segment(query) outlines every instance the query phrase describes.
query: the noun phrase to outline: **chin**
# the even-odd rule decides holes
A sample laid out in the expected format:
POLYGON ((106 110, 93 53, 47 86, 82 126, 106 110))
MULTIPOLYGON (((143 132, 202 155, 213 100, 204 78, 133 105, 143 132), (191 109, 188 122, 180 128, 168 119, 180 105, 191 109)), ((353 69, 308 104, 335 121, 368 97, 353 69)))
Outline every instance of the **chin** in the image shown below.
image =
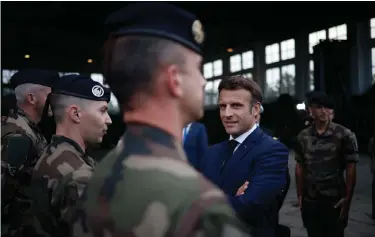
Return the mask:
POLYGON ((237 136, 235 135, 238 134, 238 129, 234 128, 225 128, 226 133, 233 136, 237 136))

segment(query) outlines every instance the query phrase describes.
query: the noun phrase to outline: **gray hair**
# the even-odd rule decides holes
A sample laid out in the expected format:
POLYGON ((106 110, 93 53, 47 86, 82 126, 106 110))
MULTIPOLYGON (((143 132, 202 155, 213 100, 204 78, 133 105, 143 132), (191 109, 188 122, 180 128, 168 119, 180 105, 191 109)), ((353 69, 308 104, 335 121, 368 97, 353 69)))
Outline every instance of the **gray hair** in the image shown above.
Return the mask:
POLYGON ((18 104, 22 104, 26 101, 28 93, 29 94, 35 94, 39 92, 41 90, 45 88, 45 86, 39 85, 38 84, 26 83, 27 84, 23 84, 16 87, 14 91, 17 103, 18 104))

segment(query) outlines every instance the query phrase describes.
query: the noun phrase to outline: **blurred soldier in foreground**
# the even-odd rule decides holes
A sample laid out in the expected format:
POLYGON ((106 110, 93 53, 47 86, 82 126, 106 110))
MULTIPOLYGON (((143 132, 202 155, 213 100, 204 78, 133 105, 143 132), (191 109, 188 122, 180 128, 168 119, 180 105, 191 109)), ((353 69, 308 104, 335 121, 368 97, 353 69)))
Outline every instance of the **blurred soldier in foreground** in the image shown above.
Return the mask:
POLYGON ((101 143, 109 124, 113 123, 107 112, 110 98, 110 91, 97 82, 88 77, 77 75, 69 75, 61 78, 60 82, 55 84, 50 95, 50 103, 57 126, 56 133, 38 161, 34 169, 32 180, 33 210, 37 218, 42 229, 52 237, 59 236, 67 237, 71 235, 71 230, 70 223, 72 220, 76 203, 88 181, 94 168, 94 160, 85 154, 88 145, 101 143))
MULTIPOLYGON (((127 125, 127 129, 116 149, 111 151, 97 166, 88 186, 84 207, 86 215, 79 216, 86 219, 92 234, 84 235, 97 237, 112 236, 120 237, 125 236, 150 237, 173 236, 177 237, 192 236, 249 236, 227 203, 225 195, 201 175, 188 163, 181 144, 183 127, 203 116, 203 95, 205 80, 201 73, 202 56, 201 45, 204 39, 204 33, 200 21, 188 12, 168 4, 155 2, 133 4, 112 14, 106 22, 112 26, 112 36, 106 44, 105 77, 109 85, 125 112, 123 117, 127 125)), ((82 221, 77 220, 75 228, 75 236, 84 236, 77 232, 86 228, 82 221)))
POLYGON ((337 237, 344 236, 344 230, 347 224, 349 211, 355 185, 356 181, 356 163, 359 161, 357 141, 354 133, 342 126, 331 121, 330 105, 327 95, 320 92, 316 92, 310 96, 309 107, 309 111, 312 115, 313 121, 312 125, 302 131, 298 136, 298 146, 296 150, 296 159, 297 163, 296 168, 297 193, 301 209, 303 222, 309 237, 337 237), (344 177, 344 171, 346 171, 346 180, 344 177))
MULTIPOLYGON (((30 205, 30 201, 25 194, 25 189, 30 185, 32 170, 47 142, 41 132, 37 125, 41 120, 46 99, 51 90, 52 83, 59 79, 58 72, 39 69, 28 69, 19 71, 11 77, 11 84, 15 91, 15 95, 17 103, 17 108, 9 113, 7 117, 2 117, 1 132, 1 166, 2 204, 2 236, 12 236, 21 235, 28 231, 31 216, 26 211, 30 205)), ((30 232, 28 236, 32 236, 30 232)))

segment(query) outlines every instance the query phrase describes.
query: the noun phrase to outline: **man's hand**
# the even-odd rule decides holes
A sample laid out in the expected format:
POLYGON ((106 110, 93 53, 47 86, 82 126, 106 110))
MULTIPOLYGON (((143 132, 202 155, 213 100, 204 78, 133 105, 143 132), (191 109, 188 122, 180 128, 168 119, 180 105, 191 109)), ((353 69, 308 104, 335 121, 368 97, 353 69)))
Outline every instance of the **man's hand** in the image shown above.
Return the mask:
POLYGON ((349 207, 349 203, 347 199, 348 198, 343 198, 333 207, 335 208, 339 208, 341 205, 340 218, 343 219, 344 219, 348 217, 349 207))
POLYGON ((249 182, 247 180, 237 191, 236 196, 238 196, 243 195, 245 191, 248 187, 249 182))

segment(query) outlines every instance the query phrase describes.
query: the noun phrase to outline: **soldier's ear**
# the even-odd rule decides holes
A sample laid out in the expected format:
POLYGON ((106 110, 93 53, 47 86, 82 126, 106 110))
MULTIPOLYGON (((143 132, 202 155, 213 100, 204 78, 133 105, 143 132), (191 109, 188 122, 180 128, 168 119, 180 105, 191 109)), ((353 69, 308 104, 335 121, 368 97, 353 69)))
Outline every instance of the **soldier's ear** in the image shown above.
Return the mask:
POLYGON ((68 111, 69 118, 76 123, 80 123, 81 119, 81 114, 79 108, 79 106, 72 104, 74 105, 69 106, 68 111))
POLYGON ((36 105, 37 103, 37 99, 35 94, 29 93, 28 93, 26 97, 26 99, 28 102, 29 103, 33 105, 36 105))

